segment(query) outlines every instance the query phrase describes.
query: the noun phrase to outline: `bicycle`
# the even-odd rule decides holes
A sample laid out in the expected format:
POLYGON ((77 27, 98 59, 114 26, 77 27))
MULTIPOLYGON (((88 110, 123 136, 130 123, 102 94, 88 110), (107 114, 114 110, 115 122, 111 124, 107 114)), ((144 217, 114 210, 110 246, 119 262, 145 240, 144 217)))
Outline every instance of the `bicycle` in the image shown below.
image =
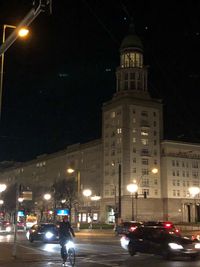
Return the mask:
POLYGON ((75 250, 75 246, 73 241, 72 240, 68 240, 67 243, 62 244, 61 249, 61 254, 63 261, 63 266, 67 266, 65 265, 67 261, 67 259, 72 267, 75 266, 75 257, 76 259, 75 250))

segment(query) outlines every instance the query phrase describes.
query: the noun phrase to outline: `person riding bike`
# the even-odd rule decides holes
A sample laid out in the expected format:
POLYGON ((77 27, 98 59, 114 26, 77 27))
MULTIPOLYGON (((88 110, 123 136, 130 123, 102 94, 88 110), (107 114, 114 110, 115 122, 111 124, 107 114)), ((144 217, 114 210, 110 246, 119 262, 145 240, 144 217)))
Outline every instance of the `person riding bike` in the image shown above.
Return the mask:
POLYGON ((67 215, 63 217, 63 221, 59 223, 59 240, 61 248, 61 256, 63 260, 63 263, 64 265, 67 260, 67 255, 66 246, 65 248, 66 243, 70 240, 72 240, 72 236, 75 237, 75 234, 73 228, 72 228, 70 223, 68 219, 68 217, 67 215))

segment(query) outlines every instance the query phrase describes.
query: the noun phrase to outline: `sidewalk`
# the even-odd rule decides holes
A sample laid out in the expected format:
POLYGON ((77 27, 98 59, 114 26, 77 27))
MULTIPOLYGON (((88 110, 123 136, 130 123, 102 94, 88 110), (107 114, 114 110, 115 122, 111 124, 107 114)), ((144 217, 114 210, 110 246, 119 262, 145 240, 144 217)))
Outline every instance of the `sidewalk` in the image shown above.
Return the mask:
POLYGON ((36 250, 33 248, 28 248, 20 244, 17 244, 16 257, 13 257, 13 244, 11 243, 0 243, 0 267, 49 267, 53 267, 57 266, 62 263, 61 259, 59 255, 57 257, 56 255, 49 252, 42 251, 36 250))

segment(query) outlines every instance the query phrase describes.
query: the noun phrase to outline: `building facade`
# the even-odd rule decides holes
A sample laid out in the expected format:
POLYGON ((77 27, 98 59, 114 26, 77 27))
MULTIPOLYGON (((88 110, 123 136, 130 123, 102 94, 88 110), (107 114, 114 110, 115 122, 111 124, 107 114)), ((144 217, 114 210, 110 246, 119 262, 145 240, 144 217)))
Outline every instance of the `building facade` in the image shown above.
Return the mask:
POLYGON ((199 195, 192 196, 189 187, 199 187, 200 145, 194 144, 163 140, 163 117, 162 104, 159 99, 153 99, 148 92, 148 69, 144 64, 143 55, 143 46, 140 39, 135 33, 134 26, 130 25, 129 33, 123 40, 120 47, 120 65, 116 71, 116 91, 111 100, 102 105, 102 138, 85 144, 76 144, 56 153, 39 156, 34 160, 24 163, 19 163, 7 168, 1 168, 0 175, 0 182, 4 182, 9 185, 17 181, 33 191, 34 210, 39 213, 44 201, 41 195, 50 190, 57 181, 74 179, 75 183, 76 197, 72 203, 73 220, 86 221, 90 219, 114 223, 118 219, 128 220, 132 219, 141 220, 171 220, 179 222, 184 221, 200 221, 199 195), (92 201, 81 194, 84 189, 90 189, 93 196, 98 196, 102 199, 92 201), (137 194, 130 193, 127 189, 129 183, 135 183, 138 187, 137 194), (71 168, 75 171, 70 174, 66 171, 71 168), (153 173, 154 168, 157 172, 153 173))

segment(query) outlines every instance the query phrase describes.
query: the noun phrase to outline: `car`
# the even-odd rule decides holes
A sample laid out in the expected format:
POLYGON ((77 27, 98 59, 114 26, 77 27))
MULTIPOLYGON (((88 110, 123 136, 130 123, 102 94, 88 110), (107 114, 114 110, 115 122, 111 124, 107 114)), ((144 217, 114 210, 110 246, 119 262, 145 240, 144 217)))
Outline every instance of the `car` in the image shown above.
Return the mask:
POLYGON ((170 231, 174 231, 177 235, 180 234, 180 229, 179 229, 175 226, 173 222, 169 221, 145 221, 147 222, 143 222, 143 225, 148 227, 148 226, 152 227, 156 226, 154 227, 160 226, 165 228, 170 231))
POLYGON ((58 225, 57 225, 53 223, 42 223, 40 224, 36 224, 31 227, 27 232, 26 235, 27 239, 31 242, 38 241, 47 242, 51 243, 50 242, 58 241, 59 240, 58 225))
POLYGON ((134 221, 127 221, 123 222, 120 224, 116 226, 114 230, 116 235, 120 235, 130 233, 128 232, 133 232, 137 227, 142 225, 142 222, 134 221))
POLYGON ((188 256, 193 260, 197 258, 200 254, 200 242, 196 240, 197 241, 182 236, 171 230, 171 231, 162 226, 140 226, 135 231, 122 236, 120 240, 122 248, 128 251, 131 256, 134 256, 137 252, 141 253, 150 254, 161 255, 164 259, 168 260, 174 257, 179 256, 188 256))
POLYGON ((9 223, 11 222, 4 220, 6 221, 0 221, 0 232, 9 233, 13 230, 12 223, 9 223))
POLYGON ((17 230, 25 230, 26 226, 25 228, 25 222, 21 221, 18 221, 17 224, 17 230))

